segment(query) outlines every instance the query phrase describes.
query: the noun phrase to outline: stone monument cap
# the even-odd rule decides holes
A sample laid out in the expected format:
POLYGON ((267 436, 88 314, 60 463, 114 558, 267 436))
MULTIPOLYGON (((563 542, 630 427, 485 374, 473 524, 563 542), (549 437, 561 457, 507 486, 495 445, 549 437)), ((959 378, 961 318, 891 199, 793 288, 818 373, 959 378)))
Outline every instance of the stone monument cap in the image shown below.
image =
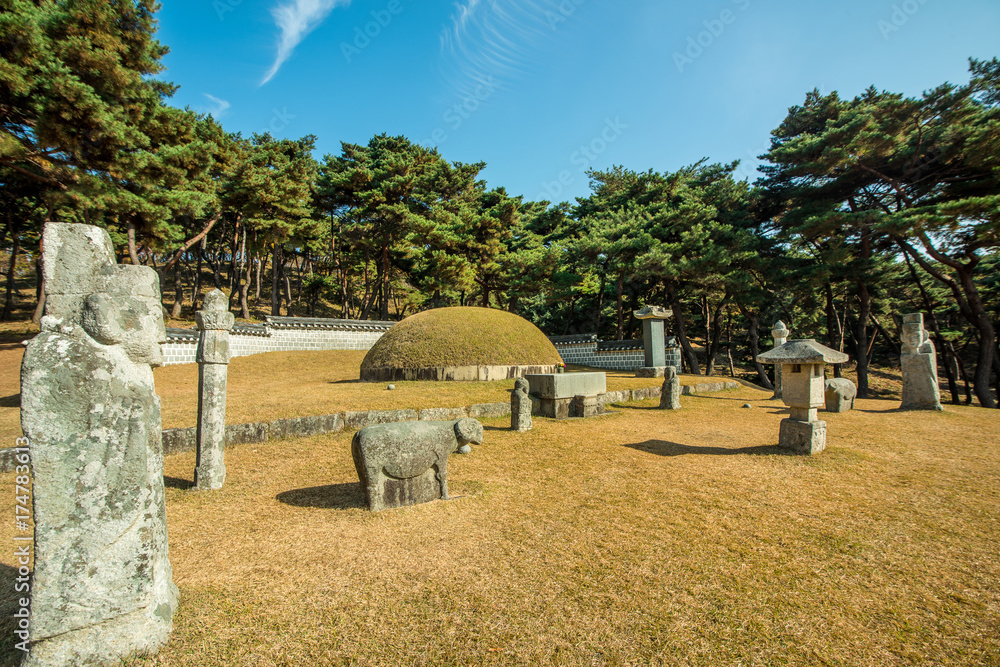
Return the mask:
POLYGON ((653 306, 648 306, 633 312, 634 317, 641 320, 651 319, 664 320, 670 318, 672 315, 672 311, 663 307, 653 306))
POLYGON ((819 343, 813 339, 794 339, 757 357, 757 361, 762 363, 787 364, 846 363, 849 358, 847 354, 834 350, 819 343))

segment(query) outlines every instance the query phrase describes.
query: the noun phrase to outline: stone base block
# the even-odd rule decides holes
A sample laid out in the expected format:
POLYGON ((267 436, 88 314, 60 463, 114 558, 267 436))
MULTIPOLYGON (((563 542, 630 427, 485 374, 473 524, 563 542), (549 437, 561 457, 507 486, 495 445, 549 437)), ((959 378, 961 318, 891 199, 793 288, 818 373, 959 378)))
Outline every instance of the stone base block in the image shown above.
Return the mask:
POLYGON ((822 421, 807 422, 791 419, 783 419, 780 424, 779 439, 779 446, 790 450, 798 454, 807 455, 817 454, 825 449, 826 441, 826 422, 822 421))
POLYGON ((573 399, 571 398, 561 398, 557 399, 549 398, 540 398, 537 404, 537 412, 532 413, 540 416, 558 419, 566 419, 570 417, 570 405, 573 399))
POLYGON ((654 366, 652 367, 641 367, 635 371, 635 377, 640 378, 657 378, 664 377, 665 375, 666 366, 654 366))
POLYGON ((537 404, 533 401, 533 415, 559 419, 565 419, 573 417, 590 417, 605 413, 605 394, 601 394, 578 395, 571 398, 560 398, 556 399, 546 398, 538 399, 537 404))
POLYGON ((597 395, 577 395, 571 400, 570 409, 570 417, 590 417, 595 416, 601 413, 602 403, 597 395))

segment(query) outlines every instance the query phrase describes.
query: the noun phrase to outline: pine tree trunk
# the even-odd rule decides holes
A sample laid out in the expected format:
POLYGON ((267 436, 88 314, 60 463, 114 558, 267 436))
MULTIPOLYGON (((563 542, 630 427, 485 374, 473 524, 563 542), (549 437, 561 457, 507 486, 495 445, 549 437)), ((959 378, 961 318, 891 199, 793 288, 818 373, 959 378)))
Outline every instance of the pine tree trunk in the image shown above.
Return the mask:
POLYGON ((856 326, 854 334, 858 381, 857 386, 857 398, 869 398, 868 370, 868 344, 867 325, 871 308, 871 298, 866 284, 862 281, 857 281, 857 296, 859 301, 856 326))
POLYGON ((260 300, 262 289, 262 279, 263 259, 260 255, 254 257, 253 261, 254 265, 255 302, 255 308, 260 300))
POLYGON ((45 299, 45 289, 41 253, 41 247, 36 257, 35 265, 36 275, 36 306, 31 320, 35 324, 39 324, 44 313, 45 299))
POLYGON ((242 259, 241 257, 240 274, 243 279, 240 288, 239 304, 242 318, 249 319, 248 294, 251 279, 250 272, 250 264, 246 258, 246 231, 244 231, 241 251, 242 259))
POLYGON ((181 273, 181 262, 177 261, 174 265, 174 278, 175 298, 171 313, 171 319, 179 319, 182 314, 184 298, 184 292, 181 273))
POLYGON ((603 307, 604 292, 606 284, 606 272, 602 270, 601 273, 600 284, 597 305, 594 322, 594 332, 600 337, 601 318, 603 307))
MULTIPOLYGON (((834 297, 832 286, 828 283, 826 286, 826 304, 827 332, 829 345, 832 349, 836 349, 842 351, 843 345, 843 327, 835 305, 834 297)), ((833 364, 833 374, 836 379, 842 377, 842 364, 833 364)))
POLYGON ((15 281, 16 261, 20 248, 19 225, 15 221, 10 232, 12 242, 12 246, 7 275, 6 288, 5 303, 3 311, 0 315, 0 320, 7 321, 13 315, 13 296, 15 281))
POLYGON ((198 310, 199 298, 201 290, 200 285, 203 261, 204 245, 207 239, 202 239, 201 245, 197 246, 195 252, 197 256, 196 261, 196 268, 192 288, 192 294, 191 299, 193 312, 198 310))
POLYGON ((701 375, 700 366, 695 353, 687 337, 683 314, 683 309, 680 301, 676 293, 676 289, 673 284, 669 284, 667 289, 677 328, 677 336, 687 360, 688 369, 692 375, 701 375))
MULTIPOLYGON (((237 222, 235 235, 233 239, 229 287, 230 291, 229 308, 230 311, 242 306, 243 294, 243 265, 245 261, 244 252, 241 248, 240 242, 241 238, 241 232, 239 224, 237 222)), ((245 249, 245 234, 242 234, 243 245, 245 249)))
POLYGON ((623 298, 624 276, 624 272, 619 272, 616 283, 616 313, 617 317, 616 330, 616 340, 623 340, 624 330, 624 317, 623 298))
POLYGON ((139 262, 136 239, 136 230, 134 220, 130 218, 127 227, 127 247, 130 261, 133 266, 138 266, 139 262))
POLYGON ((379 308, 380 320, 384 321, 388 321, 389 291, 389 258, 388 247, 384 247, 382 251, 381 264, 381 276, 382 282, 379 300, 379 308))
POLYGON ((281 297, 280 282, 282 259, 282 248, 281 243, 275 241, 272 257, 272 278, 271 301, 271 316, 280 316, 281 297))
MULTIPOLYGON (((706 371, 706 376, 712 376, 714 372, 714 364, 717 357, 722 333, 721 310, 728 301, 730 297, 727 293, 721 301, 720 301, 711 317, 710 338, 705 338, 708 343, 706 371)), ((704 302, 706 315, 711 313, 708 307, 707 296, 704 302)))
POLYGON ((737 305, 741 312, 748 321, 748 345, 755 369, 762 386, 768 390, 773 390, 774 386, 770 379, 764 366, 756 359, 760 353, 759 340, 759 315, 743 308, 737 305))

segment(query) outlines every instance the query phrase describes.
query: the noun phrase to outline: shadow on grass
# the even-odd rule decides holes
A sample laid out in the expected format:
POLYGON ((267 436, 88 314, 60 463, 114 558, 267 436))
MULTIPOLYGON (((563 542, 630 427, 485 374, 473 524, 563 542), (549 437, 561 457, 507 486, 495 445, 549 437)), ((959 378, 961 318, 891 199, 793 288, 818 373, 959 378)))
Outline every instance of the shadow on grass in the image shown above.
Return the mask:
POLYGON ((164 486, 168 488, 174 488, 184 490, 190 489, 194 487, 194 482, 187 480, 168 476, 164 476, 164 486))
POLYGON ((21 403, 21 394, 20 393, 0 398, 0 407, 20 407, 21 403))
POLYGON ((337 380, 328 382, 331 384, 357 384, 363 381, 359 379, 347 379, 345 380, 337 380))
POLYGON ((339 509, 366 508, 363 490, 358 482, 353 482, 304 488, 281 492, 275 498, 282 503, 298 507, 329 509, 339 509))
POLYGON ((642 442, 622 445, 636 450, 667 457, 686 455, 738 455, 742 454, 763 456, 768 455, 793 456, 793 453, 776 445, 732 448, 687 445, 663 440, 649 440, 642 442))
POLYGON ((483 425, 483 431, 510 431, 511 429, 510 427, 492 426, 487 425, 483 425))
POLYGON ((0 564, 0 667, 13 667, 19 664, 24 652, 15 649, 15 644, 21 640, 14 635, 16 620, 13 615, 19 608, 18 598, 27 597, 28 593, 15 591, 15 585, 18 572, 16 568, 6 564, 0 564))

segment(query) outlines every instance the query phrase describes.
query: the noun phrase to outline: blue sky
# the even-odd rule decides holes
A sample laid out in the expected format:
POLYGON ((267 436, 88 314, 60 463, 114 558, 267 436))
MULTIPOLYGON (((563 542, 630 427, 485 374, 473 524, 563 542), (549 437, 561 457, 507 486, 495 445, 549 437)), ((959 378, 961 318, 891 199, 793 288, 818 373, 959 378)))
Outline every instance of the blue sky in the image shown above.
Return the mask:
POLYGON ((968 57, 989 58, 1000 55, 1000 4, 993 0, 716 0, 707 3, 664 0, 468 0, 165 0, 159 19, 159 40, 171 48, 163 78, 181 86, 172 103, 211 113, 230 131, 271 133, 280 137, 318 136, 317 158, 340 152, 340 141, 362 144, 382 132, 437 146, 446 160, 488 163, 481 177, 527 199, 572 200, 589 192, 585 169, 605 169, 617 163, 634 170, 674 170, 703 158, 721 162, 741 159, 741 176, 755 178, 756 156, 766 150, 770 132, 813 87, 852 98, 869 86, 914 95, 947 81, 966 82, 968 57))

